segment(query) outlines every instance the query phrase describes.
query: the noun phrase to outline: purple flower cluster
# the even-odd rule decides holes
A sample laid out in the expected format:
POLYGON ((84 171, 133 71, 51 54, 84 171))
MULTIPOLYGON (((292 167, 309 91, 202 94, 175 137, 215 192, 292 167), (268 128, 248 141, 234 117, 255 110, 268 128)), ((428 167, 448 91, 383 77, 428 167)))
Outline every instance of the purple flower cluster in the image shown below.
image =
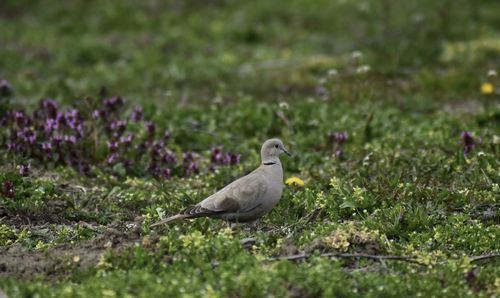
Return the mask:
POLYGON ((328 133, 328 140, 332 147, 334 153, 336 157, 341 158, 343 155, 343 147, 344 143, 348 140, 349 136, 347 132, 343 131, 344 132, 332 132, 328 133))
POLYGON ((480 139, 478 138, 473 137, 472 133, 467 131, 462 131, 460 136, 461 140, 460 142, 463 146, 463 150, 464 154, 466 154, 470 153, 475 146, 479 143, 480 143, 480 139))
MULTIPOLYGON (((149 162, 148 171, 155 176, 162 177, 167 179, 171 177, 178 166, 178 162, 177 155, 172 151, 165 146, 166 141, 165 139, 152 142, 148 140, 143 141, 139 146, 139 149, 143 151, 149 151, 149 155, 150 159, 149 162)), ((184 165, 185 171, 176 171, 176 173, 181 174, 180 172, 187 172, 187 165, 184 165)), ((148 130, 148 134, 147 138, 152 137, 148 130)))
POLYGON ((183 160, 183 164, 186 176, 190 176, 190 175, 199 173, 199 167, 195 160, 195 153, 191 152, 186 152, 188 153, 184 153, 183 160))
POLYGON ((216 146, 218 147, 213 147, 211 150, 211 164, 212 166, 223 165, 235 165, 240 163, 241 155, 239 154, 228 152, 224 152, 223 150, 223 146, 216 146))
MULTIPOLYGON (((24 176, 30 174, 31 162, 47 165, 68 165, 86 175, 91 174, 91 165, 97 166, 113 173, 122 173, 139 176, 149 174, 161 179, 176 176, 189 176, 200 172, 200 156, 193 152, 176 152, 167 146, 172 137, 169 131, 162 133, 155 123, 145 119, 142 107, 135 106, 130 113, 125 113, 125 98, 114 96, 99 101, 89 100, 88 109, 61 109, 57 101, 50 99, 41 100, 39 106, 30 114, 22 110, 8 110, 4 116, 0 116, 0 149, 6 149, 9 153, 31 161, 18 167, 20 174, 24 176)), ((233 165, 240 162, 240 154, 217 152, 213 150, 210 165, 233 165)))
MULTIPOLYGON (((9 152, 29 158, 31 158, 45 162, 51 162, 67 164, 77 168, 82 172, 88 172, 89 168, 81 153, 82 149, 80 144, 85 136, 85 122, 78 110, 72 109, 64 111, 60 110, 56 101, 52 99, 45 99, 40 101, 39 107, 30 115, 23 111, 14 111, 10 110, 1 118, 0 123, 6 128, 7 134, 7 139, 5 143, 2 147, 6 147, 9 152)), ((21 166, 20 170, 22 175, 26 175, 29 171, 30 165, 26 166, 21 166)))

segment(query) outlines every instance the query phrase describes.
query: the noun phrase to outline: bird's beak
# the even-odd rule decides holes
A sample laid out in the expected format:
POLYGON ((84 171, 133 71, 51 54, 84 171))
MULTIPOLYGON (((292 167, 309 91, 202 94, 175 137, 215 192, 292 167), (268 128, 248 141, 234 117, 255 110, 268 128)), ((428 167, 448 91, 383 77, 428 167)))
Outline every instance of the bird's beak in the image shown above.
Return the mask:
POLYGON ((283 149, 283 152, 287 155, 291 157, 292 155, 285 149, 283 149))

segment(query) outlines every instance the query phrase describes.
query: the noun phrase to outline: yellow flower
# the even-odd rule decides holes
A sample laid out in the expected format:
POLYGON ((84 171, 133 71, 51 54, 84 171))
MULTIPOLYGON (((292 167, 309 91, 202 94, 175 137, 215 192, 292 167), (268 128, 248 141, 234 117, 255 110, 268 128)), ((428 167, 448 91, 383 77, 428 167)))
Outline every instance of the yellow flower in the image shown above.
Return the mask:
POLYGON ((494 90, 494 88, 493 84, 486 82, 481 85, 480 90, 482 94, 492 94, 494 90))
POLYGON ((340 180, 336 177, 332 177, 330 180, 330 185, 334 190, 339 191, 341 189, 341 185, 340 180))
POLYGON ((305 184, 303 180, 298 177, 294 176, 293 176, 289 178, 284 182, 288 185, 293 185, 303 187, 305 184))

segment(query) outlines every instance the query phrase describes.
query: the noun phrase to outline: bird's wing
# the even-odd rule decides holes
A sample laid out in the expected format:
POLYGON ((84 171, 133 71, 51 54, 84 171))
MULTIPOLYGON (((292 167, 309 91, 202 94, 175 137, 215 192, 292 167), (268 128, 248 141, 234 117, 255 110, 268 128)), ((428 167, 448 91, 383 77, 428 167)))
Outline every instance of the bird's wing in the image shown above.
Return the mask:
POLYGON ((236 180, 214 194, 202 201, 197 206, 210 211, 226 213, 243 213, 251 211, 261 205, 268 188, 268 182, 260 171, 254 171, 248 175, 236 180))
POLYGON ((229 197, 225 197, 225 198, 219 201, 216 207, 208 208, 201 205, 201 203, 193 206, 188 207, 180 213, 189 217, 196 217, 216 215, 222 213, 227 213, 238 212, 240 207, 237 201, 229 197))

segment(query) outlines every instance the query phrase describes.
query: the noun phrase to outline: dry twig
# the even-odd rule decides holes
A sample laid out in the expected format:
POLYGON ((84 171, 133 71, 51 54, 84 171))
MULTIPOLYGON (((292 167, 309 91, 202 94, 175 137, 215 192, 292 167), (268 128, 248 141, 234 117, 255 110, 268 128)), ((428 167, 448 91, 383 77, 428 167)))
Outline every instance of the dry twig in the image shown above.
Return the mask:
MULTIPOLYGON (((376 255, 361 253, 342 253, 332 252, 330 253, 323 253, 318 256, 323 257, 350 258, 362 258, 373 259, 378 261, 384 264, 384 260, 391 260, 408 262, 422 266, 428 266, 424 263, 420 262, 416 260, 416 257, 412 256, 381 255, 376 255)), ((304 260, 310 258, 312 254, 301 253, 299 254, 284 256, 275 257, 267 259, 267 261, 275 261, 284 260, 295 261, 304 260)), ((500 253, 491 253, 483 255, 475 256, 470 256, 471 262, 475 262, 488 259, 500 257, 500 253)))

